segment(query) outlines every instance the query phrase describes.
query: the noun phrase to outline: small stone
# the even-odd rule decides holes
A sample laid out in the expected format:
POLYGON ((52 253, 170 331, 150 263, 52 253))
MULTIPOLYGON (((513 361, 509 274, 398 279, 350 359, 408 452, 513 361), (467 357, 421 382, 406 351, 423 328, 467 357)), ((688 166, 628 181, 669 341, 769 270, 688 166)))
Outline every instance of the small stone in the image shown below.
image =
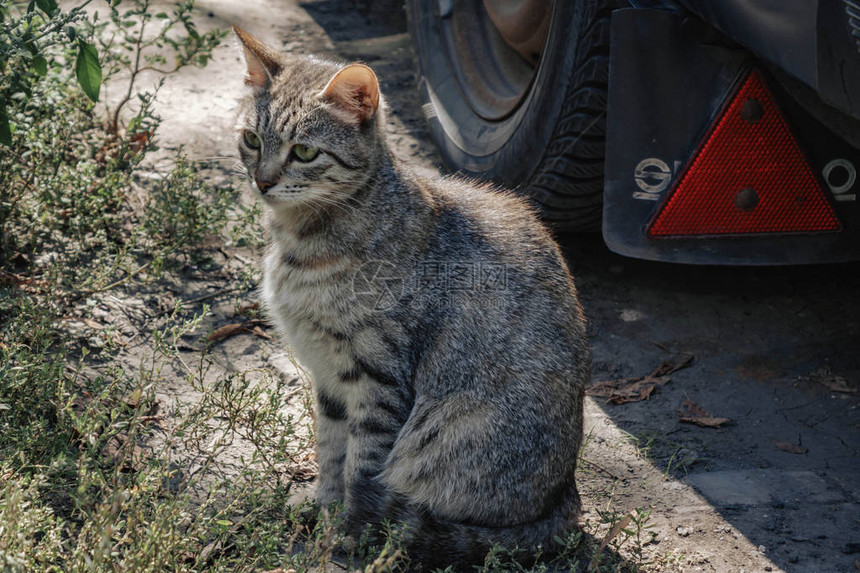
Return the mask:
POLYGON ((633 322, 641 320, 645 318, 645 314, 638 310, 634 309, 624 309, 619 313, 619 317, 622 321, 627 322, 633 322))
POLYGON ((689 527, 685 526, 679 526, 676 528, 676 532, 679 536, 684 537, 686 537, 693 533, 693 529, 689 527))

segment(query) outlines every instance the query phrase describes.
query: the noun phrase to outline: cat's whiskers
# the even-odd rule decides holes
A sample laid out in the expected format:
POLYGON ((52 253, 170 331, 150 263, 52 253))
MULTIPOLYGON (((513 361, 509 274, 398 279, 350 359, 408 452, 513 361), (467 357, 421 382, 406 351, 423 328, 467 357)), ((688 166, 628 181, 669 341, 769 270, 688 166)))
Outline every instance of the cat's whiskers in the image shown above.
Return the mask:
POLYGON ((246 177, 251 178, 247 170, 247 169, 241 161, 237 161, 231 168, 232 174, 236 176, 246 177))
POLYGON ((369 184, 385 184, 384 180, 378 176, 373 174, 369 174, 361 178, 346 179, 337 182, 337 184, 347 186, 351 188, 369 184))
POLYGON ((240 160, 239 156, 233 155, 214 155, 212 156, 208 156, 196 157, 191 160, 192 162, 197 163, 213 161, 219 161, 240 160))
POLYGON ((314 201, 305 201, 302 205, 309 208, 316 217, 321 224, 325 224, 326 220, 324 214, 319 207, 312 202, 314 201))
POLYGON ((319 207, 308 201, 298 201, 292 197, 287 201, 271 198, 266 195, 262 195, 264 202, 269 202, 278 214, 279 218, 290 226, 299 227, 307 222, 308 219, 316 218, 320 224, 325 224, 326 220, 319 207))
POLYGON ((313 201, 327 205, 341 210, 345 214, 350 214, 358 211, 358 204, 350 204, 348 200, 351 196, 345 199, 332 195, 324 195, 320 194, 313 197, 311 201, 313 201))

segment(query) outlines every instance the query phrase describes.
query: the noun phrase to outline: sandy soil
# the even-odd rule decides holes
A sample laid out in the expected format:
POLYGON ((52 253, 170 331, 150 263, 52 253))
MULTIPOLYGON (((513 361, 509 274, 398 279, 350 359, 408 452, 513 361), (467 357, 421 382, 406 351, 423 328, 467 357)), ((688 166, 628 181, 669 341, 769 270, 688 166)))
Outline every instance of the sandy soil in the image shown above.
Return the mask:
MULTIPOLYGON (((595 381, 645 377, 667 360, 690 354, 693 362, 675 373, 646 400, 614 406, 601 396, 588 399, 585 465, 579 476, 588 522, 598 522, 598 510, 650 508, 654 537, 644 548, 658 571, 732 571, 847 572, 860 570, 860 393, 860 282, 857 264, 813 268, 757 269, 690 268, 635 261, 610 254, 597 236, 561 237, 589 317, 595 381), (715 417, 732 419, 717 429, 679 422, 677 411, 688 398, 715 417)), ((402 13, 368 13, 357 0, 265 1, 200 0, 198 21, 201 28, 239 26, 288 52, 313 53, 366 62, 376 70, 390 108, 389 130, 396 153, 429 170, 440 161, 427 135, 419 109, 411 45, 402 13)), ((240 53, 231 40, 218 49, 211 65, 169 79, 161 93, 161 142, 165 155, 182 146, 192 158, 235 157, 232 134, 236 100, 243 87, 240 53)), ((227 340, 215 349, 220 369, 271 367, 295 374, 278 343, 243 334, 227 340)), ((185 299, 214 294, 208 271, 199 270, 175 290, 185 299)), ((208 299, 214 305, 209 327, 230 322, 236 301, 225 295, 208 299)), ((226 252, 219 273, 235 273, 250 263, 247 252, 226 252)), ((161 393, 166 402, 189 392, 179 376, 164 383, 161 393)), ((219 181, 231 177, 231 159, 212 175, 219 181)))

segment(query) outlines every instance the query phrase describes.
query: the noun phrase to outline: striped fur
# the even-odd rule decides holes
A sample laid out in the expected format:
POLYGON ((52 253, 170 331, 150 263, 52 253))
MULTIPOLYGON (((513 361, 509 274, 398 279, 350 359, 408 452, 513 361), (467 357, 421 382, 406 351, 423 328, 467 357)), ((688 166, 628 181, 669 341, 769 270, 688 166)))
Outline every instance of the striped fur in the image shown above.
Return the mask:
POLYGON ((330 87, 346 66, 315 58, 281 56, 241 31, 250 87, 238 123, 239 149, 250 179, 272 186, 254 185, 267 206, 267 226, 271 242, 264 260, 263 302, 283 338, 311 374, 316 401, 319 474, 316 496, 321 503, 344 501, 350 533, 385 520, 402 521, 413 570, 453 564, 459 568, 480 560, 494 542, 508 546, 552 548, 554 536, 576 527, 580 503, 573 475, 582 438, 582 399, 590 364, 583 314, 561 252, 530 208, 514 195, 458 178, 420 178, 390 153, 384 136, 385 112, 374 77, 364 69, 345 74, 353 83, 330 87), (319 148, 319 156, 306 164, 297 160, 292 149, 296 144, 319 148), (258 135, 260 147, 248 146, 245 131, 258 135))

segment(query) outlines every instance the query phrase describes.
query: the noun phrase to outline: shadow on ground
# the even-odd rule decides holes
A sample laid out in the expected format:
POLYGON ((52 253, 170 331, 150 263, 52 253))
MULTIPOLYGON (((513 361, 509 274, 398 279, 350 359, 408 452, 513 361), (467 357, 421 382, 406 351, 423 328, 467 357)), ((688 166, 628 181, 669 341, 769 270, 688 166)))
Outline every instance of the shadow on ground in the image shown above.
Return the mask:
MULTIPOLYGON (((597 237, 563 237, 591 324, 595 381, 643 376, 673 354, 688 353, 695 357, 691 367, 680 371, 648 401, 621 405, 604 404, 602 408, 659 470, 696 489, 719 514, 778 566, 788 571, 855 571, 860 536, 860 486, 858 448, 860 441, 860 352, 860 305, 856 296, 860 289, 860 267, 857 263, 825 266, 770 268, 689 267, 631 260, 610 253, 597 237), (730 418, 731 422, 718 430, 680 423, 676 411, 689 398, 714 416, 730 418)), ((677 525, 688 536, 713 534, 690 522, 677 525)))

